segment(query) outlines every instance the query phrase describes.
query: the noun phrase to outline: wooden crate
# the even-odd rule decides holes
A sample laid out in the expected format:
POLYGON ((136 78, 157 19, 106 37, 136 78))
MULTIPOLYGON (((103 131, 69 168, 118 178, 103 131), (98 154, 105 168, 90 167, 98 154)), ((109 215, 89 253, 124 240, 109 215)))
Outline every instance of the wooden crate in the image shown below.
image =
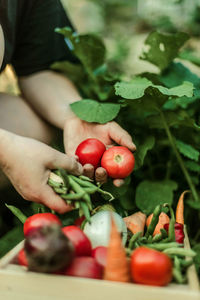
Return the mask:
MULTIPOLYGON (((128 300, 200 300, 199 284, 197 275, 194 266, 189 267, 187 275, 188 277, 188 284, 182 285, 175 284, 173 283, 166 287, 154 287, 130 283, 121 283, 90 279, 70 277, 65 276, 37 273, 27 271, 26 268, 15 264, 16 256, 19 251, 23 246, 23 241, 0 260, 0 299, 4 300, 87 300, 121 300, 123 299, 128 300)), ((186 235, 185 246, 188 249, 189 245, 188 237, 186 235)))

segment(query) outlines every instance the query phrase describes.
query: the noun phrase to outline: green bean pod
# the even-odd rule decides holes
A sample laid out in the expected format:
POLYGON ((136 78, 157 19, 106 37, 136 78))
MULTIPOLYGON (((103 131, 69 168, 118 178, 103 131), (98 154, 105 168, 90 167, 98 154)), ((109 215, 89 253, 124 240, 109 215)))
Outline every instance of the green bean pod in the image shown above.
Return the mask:
POLYGON ((140 232, 135 233, 131 238, 129 241, 129 243, 128 248, 131 249, 135 248, 135 246, 134 248, 135 244, 141 236, 142 234, 141 230, 140 232))
POLYGON ((159 216, 161 212, 162 206, 160 205, 158 205, 154 210, 152 219, 150 224, 147 229, 145 236, 148 238, 151 234, 152 235, 159 220, 159 216))

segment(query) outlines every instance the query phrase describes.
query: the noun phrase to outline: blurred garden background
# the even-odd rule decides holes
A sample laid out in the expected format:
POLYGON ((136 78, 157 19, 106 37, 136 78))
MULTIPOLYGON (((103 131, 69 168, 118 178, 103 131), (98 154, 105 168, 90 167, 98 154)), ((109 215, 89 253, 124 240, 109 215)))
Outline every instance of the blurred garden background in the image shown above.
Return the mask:
MULTIPOLYGON (((107 50, 107 60, 114 71, 119 72, 123 75, 123 79, 129 79, 135 74, 143 72, 158 72, 157 67, 139 58, 142 52, 145 39, 150 31, 157 30, 172 33, 179 31, 183 31, 189 33, 191 38, 187 44, 187 48, 193 53, 196 60, 195 64, 182 59, 182 62, 190 68, 194 73, 200 76, 200 41, 200 1, 196 0, 100 0, 61 0, 78 33, 94 33, 100 36, 104 40, 107 50)), ((0 207, 1 211, 0 222, 0 257, 4 254, 18 242, 22 239, 22 231, 19 222, 5 206, 5 202, 20 207, 24 206, 28 211, 30 203, 26 202, 16 193, 12 187, 8 186, 4 178, 0 178, 0 183, 3 188, 0 191, 0 207)), ((7 67, 3 74, 0 77, 0 92, 19 93, 16 79, 11 67, 7 67)))

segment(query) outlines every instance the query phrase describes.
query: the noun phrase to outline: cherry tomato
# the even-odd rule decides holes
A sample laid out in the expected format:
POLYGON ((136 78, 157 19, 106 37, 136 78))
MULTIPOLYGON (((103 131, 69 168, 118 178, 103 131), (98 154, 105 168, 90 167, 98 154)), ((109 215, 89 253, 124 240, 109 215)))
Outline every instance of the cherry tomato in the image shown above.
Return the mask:
POLYGON ((103 267, 107 266, 106 265, 107 253, 107 247, 103 246, 99 246, 95 248, 92 251, 92 257, 94 257, 98 264, 102 266, 103 267))
POLYGON ((79 162, 83 165, 87 164, 91 164, 93 165, 95 169, 100 165, 100 161, 102 156, 106 149, 105 145, 100 141, 97 139, 93 138, 89 138, 80 143, 76 150, 75 154, 79 157, 79 162))
POLYGON ((66 269, 65 274, 65 275, 72 276, 83 277, 97 279, 101 279, 102 277, 102 268, 96 261, 93 257, 87 257, 81 256, 83 257, 76 257, 72 262, 70 266, 66 269))
POLYGON ((134 282, 142 284, 160 286, 164 286, 168 284, 172 279, 172 267, 173 267, 171 259, 165 254, 156 250, 145 247, 138 247, 133 253, 131 257, 131 271, 132 277, 134 282))
POLYGON ((28 267, 28 263, 27 258, 25 253, 24 248, 20 250, 18 254, 17 258, 19 265, 25 266, 28 267))
POLYGON ((124 178, 130 175, 134 168, 135 162, 134 156, 131 151, 126 148, 127 147, 119 146, 115 146, 111 148, 110 148, 104 152, 104 153, 101 160, 101 166, 105 169, 106 169, 108 175, 112 178, 124 178))
POLYGON ((87 236, 86 235, 79 227, 72 225, 71 226, 67 226, 62 228, 63 233, 67 236, 72 243, 75 249, 75 255, 78 256, 90 256, 92 251, 92 248, 91 243, 87 236))
POLYGON ((51 213, 39 213, 34 215, 33 215, 27 218, 24 224, 24 235, 27 236, 29 232, 33 229, 42 227, 53 224, 57 224, 61 226, 61 222, 57 216, 51 213))
POLYGON ((76 227, 81 227, 82 224, 85 219, 85 216, 84 215, 80 217, 75 220, 74 225, 78 226, 76 227))

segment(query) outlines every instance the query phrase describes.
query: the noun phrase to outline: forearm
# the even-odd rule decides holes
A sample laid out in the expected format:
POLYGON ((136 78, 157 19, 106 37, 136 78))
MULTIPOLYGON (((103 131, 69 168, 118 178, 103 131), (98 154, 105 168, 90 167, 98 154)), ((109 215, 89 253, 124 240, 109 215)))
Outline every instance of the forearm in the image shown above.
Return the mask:
POLYGON ((19 78, 19 85, 22 93, 26 101, 33 107, 35 111, 51 124, 59 128, 63 129, 65 120, 70 117, 74 115, 70 108, 69 104, 76 101, 80 100, 81 98, 78 92, 72 82, 62 75, 56 73, 52 71, 45 71, 25 77, 19 78))
POLYGON ((11 150, 12 144, 13 146, 13 141, 15 137, 15 135, 11 133, 10 132, 0 128, 0 169, 5 170, 5 169, 7 166, 7 162, 9 154, 11 150))

